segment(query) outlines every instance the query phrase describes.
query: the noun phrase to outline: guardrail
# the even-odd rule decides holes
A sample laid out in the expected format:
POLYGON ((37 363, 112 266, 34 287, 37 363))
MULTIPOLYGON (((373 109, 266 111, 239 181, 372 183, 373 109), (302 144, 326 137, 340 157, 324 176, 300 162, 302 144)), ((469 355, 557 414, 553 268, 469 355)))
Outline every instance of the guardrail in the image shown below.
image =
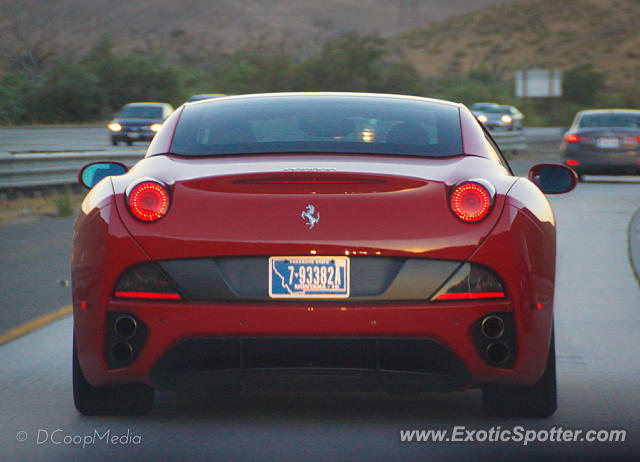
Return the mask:
POLYGON ((14 154, 0 153, 0 190, 20 189, 68 185, 76 183, 79 170, 87 163, 100 160, 110 160, 119 161, 130 167, 144 156, 144 151, 88 151, 84 152, 56 153, 14 154))
POLYGON ((517 152, 528 151, 525 135, 523 130, 517 130, 515 131, 494 131, 490 132, 492 136, 502 151, 512 153, 517 152))
MULTIPOLYGON (((0 153, 0 191, 69 185, 77 182, 77 175, 82 166, 93 161, 102 160, 112 160, 119 161, 130 167, 144 156, 144 151, 82 151, 84 152, 18 154, 0 153)), ((526 151, 527 146, 523 130, 509 132, 492 132, 493 137, 503 151, 511 152, 526 151)))

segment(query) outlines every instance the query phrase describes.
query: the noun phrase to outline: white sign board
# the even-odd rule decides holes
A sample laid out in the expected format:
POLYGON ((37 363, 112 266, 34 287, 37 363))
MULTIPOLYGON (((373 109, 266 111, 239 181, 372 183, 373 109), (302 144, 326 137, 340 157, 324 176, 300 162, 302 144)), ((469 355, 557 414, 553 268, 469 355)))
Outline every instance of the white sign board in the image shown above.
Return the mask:
POLYGON ((562 73, 558 70, 535 69, 523 71, 516 71, 515 75, 516 79, 516 97, 558 97, 562 96, 562 73))

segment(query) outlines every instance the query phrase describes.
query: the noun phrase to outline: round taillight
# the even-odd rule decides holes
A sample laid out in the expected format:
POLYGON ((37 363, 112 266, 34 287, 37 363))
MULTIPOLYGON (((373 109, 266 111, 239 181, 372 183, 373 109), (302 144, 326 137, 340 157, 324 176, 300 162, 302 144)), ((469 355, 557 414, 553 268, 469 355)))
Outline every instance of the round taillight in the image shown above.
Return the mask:
POLYGON ((465 182, 455 187, 451 195, 450 202, 451 209, 458 218, 466 222, 471 223, 477 222, 485 218, 488 214, 491 208, 493 196, 488 187, 476 182, 465 182))
POLYGON ((155 221, 161 218, 166 214, 169 204, 169 196, 167 191, 162 184, 152 181, 145 181, 134 186, 128 196, 128 205, 133 215, 138 219, 145 222, 150 222, 155 221))

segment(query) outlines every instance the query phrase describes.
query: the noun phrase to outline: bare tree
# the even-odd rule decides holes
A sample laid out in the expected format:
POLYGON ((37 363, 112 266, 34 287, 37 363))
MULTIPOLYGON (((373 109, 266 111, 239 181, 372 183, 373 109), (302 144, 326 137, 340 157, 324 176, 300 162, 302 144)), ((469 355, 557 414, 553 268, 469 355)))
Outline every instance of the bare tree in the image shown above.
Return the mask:
POLYGON ((19 69, 23 71, 32 78, 38 77, 46 61, 56 54, 58 47, 56 36, 53 31, 53 25, 56 19, 60 17, 63 11, 52 8, 43 9, 41 4, 36 8, 37 0, 24 0, 20 2, 8 0, 0 0, 0 10, 3 14, 0 20, 0 56, 7 62, 9 67, 19 69))

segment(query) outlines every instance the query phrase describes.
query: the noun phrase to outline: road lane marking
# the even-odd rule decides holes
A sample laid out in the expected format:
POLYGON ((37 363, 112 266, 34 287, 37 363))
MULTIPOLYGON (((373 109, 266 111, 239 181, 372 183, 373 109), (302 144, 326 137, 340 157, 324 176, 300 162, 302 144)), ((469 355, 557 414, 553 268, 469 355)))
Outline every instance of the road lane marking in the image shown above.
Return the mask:
POLYGON ((73 309, 72 305, 66 305, 52 312, 40 316, 31 320, 0 335, 0 345, 10 342, 40 328, 50 324, 55 321, 71 314, 73 309))

